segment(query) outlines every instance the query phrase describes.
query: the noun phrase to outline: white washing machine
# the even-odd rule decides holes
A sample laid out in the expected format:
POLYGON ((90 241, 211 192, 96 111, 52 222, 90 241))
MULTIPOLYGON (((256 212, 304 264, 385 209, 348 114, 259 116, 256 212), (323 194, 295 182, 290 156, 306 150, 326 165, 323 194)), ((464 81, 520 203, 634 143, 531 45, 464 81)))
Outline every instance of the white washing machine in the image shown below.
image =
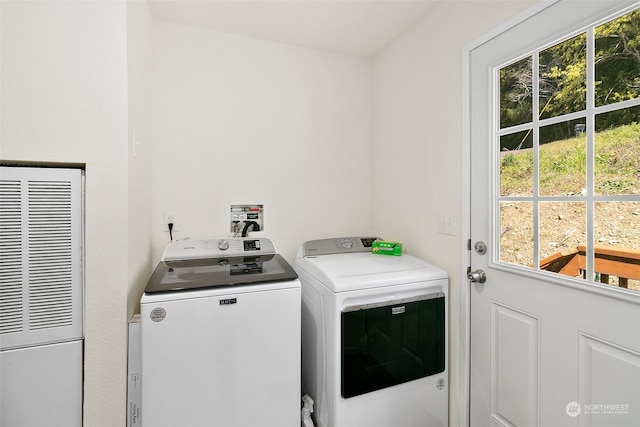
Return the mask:
POLYGON ((277 254, 271 241, 264 238, 185 241, 169 245, 148 284, 141 300, 141 422, 146 427, 178 426, 201 427, 244 427, 252 425, 270 427, 298 426, 300 422, 300 336, 301 288, 295 272, 282 256, 277 254))
POLYGON ((434 427, 448 425, 448 277, 444 271, 411 255, 394 256, 373 254, 371 245, 377 239, 364 236, 309 241, 302 244, 293 265, 302 283, 302 392, 309 395, 315 402, 314 420, 317 427, 407 427, 423 426, 434 427))

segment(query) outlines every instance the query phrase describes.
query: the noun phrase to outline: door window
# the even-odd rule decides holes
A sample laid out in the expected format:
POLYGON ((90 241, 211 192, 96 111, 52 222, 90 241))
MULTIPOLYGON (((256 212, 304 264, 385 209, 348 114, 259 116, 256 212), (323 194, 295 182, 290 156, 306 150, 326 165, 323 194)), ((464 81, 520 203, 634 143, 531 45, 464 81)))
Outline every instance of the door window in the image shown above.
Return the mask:
POLYGON ((499 213, 497 261, 502 264, 583 279, 587 283, 597 282, 640 292, 640 8, 592 25, 553 43, 543 46, 496 68, 495 157, 497 176, 495 206, 499 213))

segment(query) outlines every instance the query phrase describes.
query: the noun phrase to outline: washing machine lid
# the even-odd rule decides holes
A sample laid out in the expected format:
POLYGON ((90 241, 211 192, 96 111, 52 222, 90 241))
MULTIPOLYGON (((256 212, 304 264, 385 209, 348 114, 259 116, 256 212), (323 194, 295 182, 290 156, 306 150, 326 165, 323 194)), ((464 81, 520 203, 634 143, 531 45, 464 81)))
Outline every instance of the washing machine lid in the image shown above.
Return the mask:
POLYGON ((445 271, 419 258, 405 254, 398 256, 379 255, 373 254, 369 251, 359 251, 352 253, 342 253, 322 255, 313 255, 303 256, 301 251, 294 262, 294 268, 299 274, 304 285, 305 276, 308 275, 317 280, 333 292, 339 292, 403 284, 407 284, 444 279, 448 277, 445 271))
POLYGON ((242 285, 255 285, 294 280, 299 277, 283 257, 275 252, 274 245, 267 239, 242 238, 244 239, 221 239, 190 241, 174 243, 168 246, 162 260, 157 266, 149 281, 145 290, 147 294, 154 293, 237 286, 242 285))

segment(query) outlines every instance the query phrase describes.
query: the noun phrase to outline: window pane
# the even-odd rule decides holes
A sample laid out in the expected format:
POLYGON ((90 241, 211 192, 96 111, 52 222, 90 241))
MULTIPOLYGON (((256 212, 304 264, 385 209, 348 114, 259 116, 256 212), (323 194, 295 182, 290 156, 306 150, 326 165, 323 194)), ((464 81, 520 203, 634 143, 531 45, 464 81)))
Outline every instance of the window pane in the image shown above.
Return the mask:
POLYGON ((533 195, 533 169, 532 134, 531 130, 508 135, 501 136, 500 141, 500 194, 503 196, 529 196, 533 195))
POLYGON ((640 97, 640 9, 595 28, 595 105, 600 106, 635 98, 640 97))
POLYGON ((539 194, 544 196, 577 195, 584 195, 586 191, 586 136, 583 130, 585 119, 579 119, 540 128, 539 171, 539 194))
POLYGON ((595 152, 595 195, 640 195, 640 107, 631 108, 619 110, 596 116, 595 152))
POLYGON ((539 53, 539 117, 543 119, 579 111, 586 110, 586 34, 582 34, 551 47, 539 53))
POLYGON ((533 267, 533 244, 534 240, 533 213, 533 202, 500 202, 500 224, 501 230, 499 256, 501 262, 528 267, 533 267))
POLYGON ((596 281, 640 291, 640 202, 595 202, 594 242, 595 254, 595 265, 596 281))
POLYGON ((500 69, 500 128, 506 128, 520 124, 532 122, 532 108, 533 85, 532 58, 528 57, 504 68, 500 69))
POLYGON ((540 268, 549 271, 574 277, 583 277, 578 262, 578 247, 585 244, 586 234, 586 204, 582 202, 539 202, 539 246, 540 268))

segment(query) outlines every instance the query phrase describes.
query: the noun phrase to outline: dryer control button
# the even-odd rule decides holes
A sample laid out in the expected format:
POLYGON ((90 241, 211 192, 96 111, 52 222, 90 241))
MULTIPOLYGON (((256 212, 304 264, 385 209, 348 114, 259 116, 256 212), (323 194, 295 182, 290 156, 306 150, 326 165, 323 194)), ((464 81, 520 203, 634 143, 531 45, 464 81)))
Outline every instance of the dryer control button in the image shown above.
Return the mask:
POLYGON ((229 244, 228 240, 219 240, 218 245, 218 249, 222 250, 223 251, 227 250, 229 248, 229 244))
POLYGON ((353 245, 353 243, 351 239, 343 239, 341 243, 342 243, 342 247, 346 249, 351 249, 353 245))

